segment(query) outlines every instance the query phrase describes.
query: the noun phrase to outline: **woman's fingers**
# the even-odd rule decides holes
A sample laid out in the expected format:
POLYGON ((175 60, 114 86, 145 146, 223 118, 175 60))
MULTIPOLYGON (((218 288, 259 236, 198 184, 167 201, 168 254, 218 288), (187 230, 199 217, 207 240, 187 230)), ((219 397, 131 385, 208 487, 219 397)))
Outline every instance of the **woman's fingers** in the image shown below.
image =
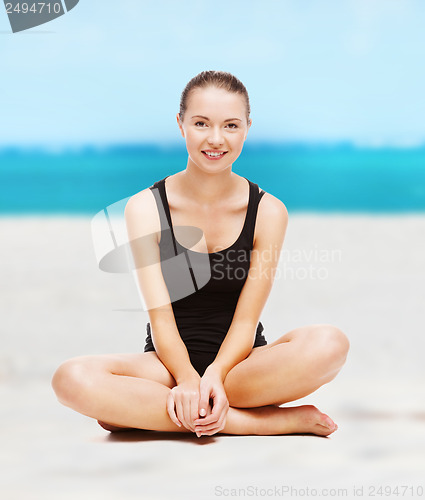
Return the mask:
POLYGON ((210 424, 204 425, 195 425, 195 432, 200 432, 203 434, 210 431, 218 432, 218 431, 223 429, 226 419, 227 415, 227 411, 226 413, 222 413, 220 417, 217 421, 210 424))
MULTIPOLYGON (((202 434, 201 430, 202 428, 200 425, 195 423, 197 419, 194 420, 195 429, 195 433, 196 433, 199 438, 202 434)), ((212 413, 212 409, 211 404, 208 403, 206 411, 206 416, 201 418, 200 420, 202 421, 212 413)))
POLYGON ((211 425, 209 424, 217 423, 223 411, 227 414, 228 408, 229 407, 227 399, 225 398, 220 400, 213 406, 211 414, 203 418, 199 418, 194 421, 195 425, 206 426, 211 425))
POLYGON ((206 429, 210 429, 214 427, 217 427, 226 415, 224 412, 218 416, 214 421, 208 422, 195 423, 195 428, 199 428, 203 430, 206 429))
POLYGON ((208 435, 210 436, 222 431, 224 429, 225 425, 225 421, 219 425, 211 428, 212 429, 195 430, 196 434, 197 432, 198 437, 201 435, 208 435))
POLYGON ((175 402, 173 396, 174 395, 170 392, 167 399, 167 411, 171 420, 177 425, 180 427, 183 426, 177 417, 175 410, 175 402))
POLYGON ((186 424, 182 407, 182 404, 180 399, 176 394, 175 403, 175 409, 177 416, 177 417, 184 427, 187 428, 187 424, 186 424))
POLYGON ((178 417, 185 427, 195 433, 195 426, 194 421, 198 416, 198 393, 194 392, 183 395, 176 396, 176 408, 178 417))
POLYGON ((199 398, 197 393, 193 393, 190 402, 190 420, 191 426, 194 432, 195 424, 195 420, 199 417, 198 408, 199 398))
POLYGON ((171 400, 167 398, 167 408, 169 413, 172 418, 173 422, 179 421, 185 428, 195 433, 194 419, 198 417, 199 395, 199 378, 193 378, 182 382, 171 389, 170 394, 174 403, 172 404, 171 400))
POLYGON ((212 412, 212 405, 210 404, 208 404, 207 408, 207 412, 206 416, 209 416, 212 412))
POLYGON ((190 412, 187 411, 185 403, 181 398, 177 398, 176 405, 176 409, 177 415, 180 421, 182 422, 183 426, 189 430, 194 431, 194 427, 193 430, 190 424, 190 412))
POLYGON ((198 418, 194 421, 195 425, 199 425, 204 426, 217 422, 218 418, 219 418, 219 414, 217 410, 217 406, 215 404, 207 415, 207 416, 200 418, 198 418))
POLYGON ((198 414, 193 418, 195 419, 199 417, 205 417, 207 414, 209 404, 209 400, 210 392, 211 388, 208 386, 202 385, 200 389, 200 395, 198 409, 198 414))
POLYGON ((202 419, 197 419, 195 422, 195 431, 199 437, 199 435, 212 435, 224 429, 227 413, 229 406, 227 399, 223 400, 220 407, 220 403, 214 405, 212 409, 212 413, 206 417, 202 419))

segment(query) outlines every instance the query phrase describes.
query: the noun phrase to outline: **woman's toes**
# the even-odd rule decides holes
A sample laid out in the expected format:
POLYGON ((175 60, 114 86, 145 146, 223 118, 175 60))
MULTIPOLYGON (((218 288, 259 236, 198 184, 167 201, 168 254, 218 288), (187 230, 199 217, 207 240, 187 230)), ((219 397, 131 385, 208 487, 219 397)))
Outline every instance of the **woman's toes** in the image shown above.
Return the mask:
POLYGON ((315 406, 311 405, 306 405, 303 407, 304 413, 304 424, 308 432, 312 432, 321 435, 325 436, 330 434, 336 431, 337 426, 333 420, 327 415, 319 411, 315 406))
POLYGON ((328 416, 324 414, 322 414, 324 418, 323 419, 323 425, 327 426, 329 429, 336 430, 336 426, 337 427, 334 421, 328 416))
POLYGON ((322 435, 328 435, 336 431, 338 428, 337 424, 336 424, 330 419, 321 422, 317 424, 317 426, 321 432, 322 435))

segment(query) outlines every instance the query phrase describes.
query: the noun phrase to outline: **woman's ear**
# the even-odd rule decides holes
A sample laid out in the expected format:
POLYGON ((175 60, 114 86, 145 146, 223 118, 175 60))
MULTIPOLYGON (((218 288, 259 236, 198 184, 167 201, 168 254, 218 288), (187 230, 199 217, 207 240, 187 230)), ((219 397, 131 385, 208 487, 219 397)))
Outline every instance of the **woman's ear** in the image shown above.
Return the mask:
POLYGON ((183 128, 180 118, 180 113, 177 113, 176 117, 179 128, 184 139, 184 137, 185 137, 183 128))
POLYGON ((244 140, 246 139, 249 129, 252 123, 252 119, 249 119, 247 129, 244 140))

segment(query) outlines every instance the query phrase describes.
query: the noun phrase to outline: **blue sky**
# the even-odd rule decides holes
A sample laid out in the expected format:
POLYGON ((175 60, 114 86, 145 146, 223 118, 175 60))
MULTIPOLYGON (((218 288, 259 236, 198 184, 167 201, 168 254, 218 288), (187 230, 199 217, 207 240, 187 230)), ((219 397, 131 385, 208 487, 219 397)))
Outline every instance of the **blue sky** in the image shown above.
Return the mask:
POLYGON ((320 0, 205 1, 201 0, 166 1, 121 0, 117 1, 82 0, 71 12, 49 23, 21 33, 12 34, 3 3, 0 7, 0 147, 10 145, 42 145, 55 148, 69 145, 147 142, 173 144, 183 142, 175 120, 181 92, 189 79, 201 71, 211 69, 230 71, 243 81, 250 94, 252 125, 248 138, 252 141, 326 141, 349 141, 361 145, 406 147, 425 143, 425 2, 417 0, 320 0))

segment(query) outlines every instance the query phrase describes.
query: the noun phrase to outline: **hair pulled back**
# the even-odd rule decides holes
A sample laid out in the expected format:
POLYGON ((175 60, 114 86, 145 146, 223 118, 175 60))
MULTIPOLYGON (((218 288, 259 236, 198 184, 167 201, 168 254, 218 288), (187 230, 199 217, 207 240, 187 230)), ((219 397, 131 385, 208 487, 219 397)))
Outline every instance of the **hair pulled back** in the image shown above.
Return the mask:
POLYGON ((204 71, 195 76, 188 82, 181 95, 179 116, 181 121, 183 121, 191 91, 192 91, 198 88, 206 88, 211 86, 223 89, 229 92, 239 94, 244 97, 246 104, 246 111, 247 123, 249 122, 250 106, 248 93, 244 85, 240 80, 230 73, 222 71, 214 71, 204 71))

